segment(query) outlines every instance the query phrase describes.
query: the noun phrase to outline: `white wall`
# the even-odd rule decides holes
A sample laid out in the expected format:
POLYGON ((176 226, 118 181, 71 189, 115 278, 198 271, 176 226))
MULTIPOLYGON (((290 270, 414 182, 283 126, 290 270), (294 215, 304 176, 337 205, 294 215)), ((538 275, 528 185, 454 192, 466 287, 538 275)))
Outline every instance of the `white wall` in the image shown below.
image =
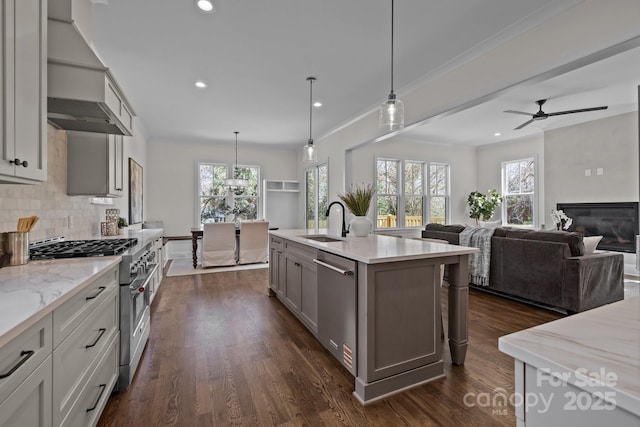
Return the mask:
MULTIPOLYGON (((174 141, 155 139, 149 143, 146 179, 151 182, 145 195, 147 212, 144 217, 150 220, 163 220, 165 236, 189 236, 191 228, 195 226, 196 212, 195 201, 197 197, 196 188, 196 169, 198 161, 227 163, 232 166, 235 162, 235 144, 231 142, 199 141, 174 141)), ((294 180, 298 179, 298 163, 295 150, 250 146, 238 143, 238 164, 261 166, 261 179, 281 179, 294 180)))
POLYGON ((578 202, 609 202, 638 201, 639 194, 638 181, 638 115, 633 112, 589 122, 583 124, 556 129, 545 133, 545 179, 548 184, 545 194, 545 204, 549 210, 554 209, 557 203, 578 202), (597 168, 603 168, 603 175, 597 175, 597 168), (591 170, 591 176, 585 176, 585 170, 591 170))
MULTIPOLYGON (((544 157, 544 136, 541 131, 538 135, 516 140, 502 142, 478 147, 477 156, 477 168, 478 172, 476 189, 484 194, 490 189, 495 189, 501 193, 501 170, 502 162, 534 157, 536 164, 536 181, 537 191, 539 195, 545 195, 545 179, 544 172, 545 168, 544 157)), ((545 223, 545 200, 544 196, 540 196, 538 202, 538 213, 536 228, 545 223)), ((501 205, 494 215, 494 219, 502 219, 501 210, 503 206, 501 205)))

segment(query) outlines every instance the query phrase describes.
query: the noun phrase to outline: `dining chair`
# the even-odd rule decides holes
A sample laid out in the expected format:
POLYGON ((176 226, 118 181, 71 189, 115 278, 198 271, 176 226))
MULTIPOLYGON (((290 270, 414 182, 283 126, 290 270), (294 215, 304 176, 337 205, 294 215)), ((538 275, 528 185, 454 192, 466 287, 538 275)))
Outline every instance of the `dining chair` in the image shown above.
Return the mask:
POLYGON ((268 238, 269 221, 242 221, 240 225, 239 252, 239 264, 261 263, 268 262, 269 255, 268 238))
POLYGON ((202 268, 217 266, 227 266, 236 264, 236 228, 234 223, 204 223, 203 233, 202 268))

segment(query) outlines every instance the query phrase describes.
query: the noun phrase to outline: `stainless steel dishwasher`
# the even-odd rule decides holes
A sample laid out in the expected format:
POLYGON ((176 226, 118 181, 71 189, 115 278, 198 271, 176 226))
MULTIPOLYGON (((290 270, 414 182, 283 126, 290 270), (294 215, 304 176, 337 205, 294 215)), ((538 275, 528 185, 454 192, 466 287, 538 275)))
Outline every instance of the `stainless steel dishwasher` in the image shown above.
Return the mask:
POLYGON ((352 375, 357 376, 356 357, 357 280, 357 263, 352 260, 322 251, 318 251, 318 255, 314 262, 318 265, 317 272, 318 298, 318 329, 317 334, 318 338, 325 348, 337 358, 352 375))

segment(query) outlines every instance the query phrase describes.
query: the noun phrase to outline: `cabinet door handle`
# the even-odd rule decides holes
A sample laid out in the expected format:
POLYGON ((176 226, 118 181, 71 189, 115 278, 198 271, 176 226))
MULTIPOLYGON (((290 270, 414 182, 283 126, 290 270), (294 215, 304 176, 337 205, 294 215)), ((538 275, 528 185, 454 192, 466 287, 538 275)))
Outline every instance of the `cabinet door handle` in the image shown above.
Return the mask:
POLYGON ((21 165, 26 168, 27 166, 28 168, 28 162, 26 161, 21 161, 17 158, 13 159, 15 160, 10 160, 11 165, 12 164, 16 164, 14 165, 19 166, 21 165))
POLYGON ((102 337, 106 330, 105 328, 100 328, 99 330, 99 334, 96 340, 91 344, 85 346, 85 349, 87 349, 95 346, 102 337))
POLYGON ((87 409, 86 408, 86 412, 90 412, 96 409, 97 406, 106 388, 106 384, 100 384, 99 387, 101 390, 96 401, 92 407, 87 409))
POLYGON ((95 299, 98 296, 106 289, 106 287, 102 286, 97 289, 99 289, 97 293, 95 295, 88 297, 85 298, 86 301, 89 300, 95 299))
POLYGON ((30 358, 35 352, 32 350, 26 351, 22 350, 19 357, 23 357, 17 364, 6 373, 4 374, 0 374, 0 379, 3 379, 8 377, 11 375, 30 358))

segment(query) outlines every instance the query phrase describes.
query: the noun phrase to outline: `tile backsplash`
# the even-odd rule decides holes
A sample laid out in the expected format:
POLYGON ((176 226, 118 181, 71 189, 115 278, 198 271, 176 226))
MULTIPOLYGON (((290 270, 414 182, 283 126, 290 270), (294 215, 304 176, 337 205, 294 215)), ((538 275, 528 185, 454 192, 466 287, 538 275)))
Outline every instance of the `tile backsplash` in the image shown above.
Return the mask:
POLYGON ((56 236, 64 235, 67 239, 84 238, 99 234, 99 211, 103 211, 105 207, 92 204, 90 198, 86 196, 70 196, 66 195, 67 179, 67 152, 66 133, 48 125, 47 133, 48 177, 47 182, 33 185, 7 184, 0 184, 0 232, 13 231, 17 229, 18 218, 36 215, 40 218, 28 237, 30 241, 56 236))

